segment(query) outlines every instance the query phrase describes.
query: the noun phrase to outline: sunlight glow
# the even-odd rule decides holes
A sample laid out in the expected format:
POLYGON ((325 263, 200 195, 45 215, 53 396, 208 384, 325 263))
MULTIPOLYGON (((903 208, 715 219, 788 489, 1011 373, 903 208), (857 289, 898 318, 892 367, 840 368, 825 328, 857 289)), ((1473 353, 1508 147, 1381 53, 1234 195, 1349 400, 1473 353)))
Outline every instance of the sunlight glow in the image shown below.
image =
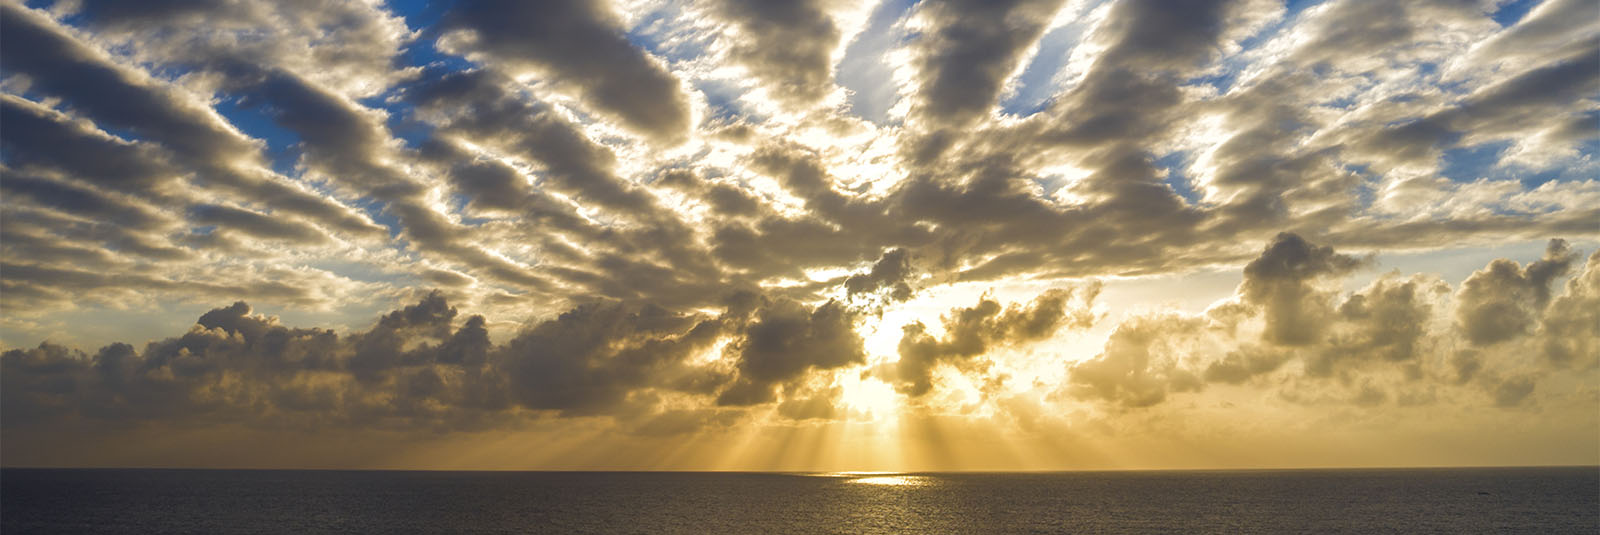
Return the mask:
POLYGON ((931 483, 930 478, 923 476, 901 475, 883 475, 879 476, 859 477, 847 480, 849 483, 882 486, 925 486, 931 483))
POLYGON ((893 418, 898 412, 900 403, 898 397, 892 386, 874 377, 861 378, 859 374, 847 373, 841 377, 838 383, 842 390, 842 398, 845 405, 850 409, 853 416, 861 412, 865 419, 877 421, 893 418))

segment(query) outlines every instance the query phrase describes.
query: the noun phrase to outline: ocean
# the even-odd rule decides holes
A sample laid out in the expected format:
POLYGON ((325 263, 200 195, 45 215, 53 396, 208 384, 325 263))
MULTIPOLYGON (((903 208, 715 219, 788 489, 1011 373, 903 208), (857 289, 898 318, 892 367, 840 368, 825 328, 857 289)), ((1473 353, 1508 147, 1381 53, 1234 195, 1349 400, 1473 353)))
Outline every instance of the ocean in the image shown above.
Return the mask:
POLYGON ((828 533, 1600 533, 1600 467, 1523 468, 876 474, 807 474, 703 472, 476 472, 105 469, 0 469, 0 530, 7 534, 46 533, 828 533))

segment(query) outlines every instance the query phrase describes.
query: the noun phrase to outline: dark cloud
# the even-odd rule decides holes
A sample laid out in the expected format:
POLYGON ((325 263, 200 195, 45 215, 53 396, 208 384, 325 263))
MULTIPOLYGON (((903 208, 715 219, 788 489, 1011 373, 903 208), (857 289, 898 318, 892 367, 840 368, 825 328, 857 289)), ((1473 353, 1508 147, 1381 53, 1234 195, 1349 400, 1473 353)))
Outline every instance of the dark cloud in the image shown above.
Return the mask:
POLYGON ((733 58, 743 64, 757 77, 763 80, 777 98, 804 104, 815 102, 832 90, 832 54, 842 36, 825 8, 827 3, 816 0, 766 0, 762 1, 716 0, 712 2, 715 13, 737 27, 737 35, 732 39, 730 53, 733 58))
MULTIPOLYGON (((30 89, 59 98, 95 121, 131 132, 164 148, 173 158, 172 164, 202 175, 208 185, 215 185, 289 212, 299 214, 359 237, 381 235, 384 229, 357 212, 337 202, 278 179, 243 169, 239 162, 262 162, 261 152, 254 141, 225 126, 213 112, 125 69, 68 35, 59 26, 34 12, 8 3, 0 6, 0 58, 10 72, 26 75, 30 89)), ((80 179, 99 180, 135 173, 151 164, 122 164, 114 172, 80 174, 80 179)), ((118 163, 114 156, 126 150, 93 151, 97 158, 84 159, 83 165, 101 161, 109 165, 118 163)), ((7 121, 17 132, 23 123, 7 121)), ((32 137, 42 141, 45 129, 32 137)), ((155 8, 153 4, 139 3, 140 8, 155 8)), ((118 2, 105 5, 131 7, 118 2)))
POLYGON ((995 104, 1005 79, 1016 67, 1026 49, 1036 41, 1062 2, 1058 0, 955 1, 929 3, 919 7, 933 26, 918 44, 921 100, 914 109, 932 127, 958 127, 977 119, 995 104))
POLYGON ((128 229, 157 230, 169 226, 173 219, 149 204, 133 202, 87 186, 7 169, 0 169, 6 179, 0 182, 0 188, 12 195, 20 195, 29 198, 40 205, 66 212, 90 217, 128 229))
POLYGON ((225 273, 215 277, 185 279, 155 275, 138 271, 122 272, 93 271, 76 267, 43 265, 24 258, 0 262, 0 299, 4 299, 8 310, 17 310, 24 305, 57 304, 64 302, 115 302, 120 299, 135 299, 142 295, 167 295, 176 292, 186 295, 224 299, 231 295, 251 295, 287 304, 308 305, 323 303, 325 298, 317 285, 326 281, 305 277, 303 273, 284 271, 274 273, 275 277, 264 280, 254 278, 243 280, 228 278, 225 273))
POLYGON ((86 420, 119 425, 156 420, 181 425, 220 421, 244 421, 260 426, 353 425, 406 429, 471 428, 507 418, 513 406, 571 414, 615 414, 629 393, 655 388, 708 394, 723 381, 716 370, 687 363, 690 352, 705 349, 721 335, 720 321, 670 313, 662 309, 603 304, 583 306, 535 326, 501 346, 491 344, 481 315, 457 321, 457 312, 436 292, 416 304, 387 314, 368 330, 341 337, 332 331, 284 327, 275 318, 254 315, 244 302, 206 312, 186 335, 152 342, 141 352, 125 344, 111 344, 90 357, 51 344, 3 353, 5 425, 19 428, 44 427, 86 420))
POLYGON ((771 401, 774 397, 774 386, 799 379, 810 370, 824 370, 865 363, 865 354, 860 336, 855 331, 857 314, 840 302, 830 301, 813 308, 785 298, 764 301, 746 327, 744 337, 730 345, 729 349, 738 355, 738 381, 719 396, 718 403, 726 405, 746 405, 771 401))
POLYGON ((1318 11, 1308 25, 1308 41, 1297 49, 1291 59, 1305 63, 1315 63, 1339 58, 1348 54, 1359 55, 1370 54, 1384 50, 1391 45, 1405 41, 1413 36, 1413 26, 1406 16, 1405 7, 1358 1, 1329 2, 1327 7, 1318 11))
POLYGON ((723 333, 723 324, 717 320, 676 314, 658 307, 635 308, 613 303, 600 303, 581 306, 535 326, 507 343, 496 354, 510 399, 528 408, 557 410, 567 414, 600 414, 621 404, 633 390, 656 386, 676 386, 693 390, 715 386, 720 380, 718 370, 695 367, 686 362, 694 352, 707 349, 723 333))
POLYGON ((1433 311, 1428 302, 1430 294, 1446 294, 1450 288, 1441 281, 1432 281, 1419 277, 1404 280, 1385 276, 1364 289, 1349 296, 1338 308, 1336 326, 1326 348, 1307 362, 1307 374, 1325 376, 1331 374, 1335 366, 1342 361, 1374 360, 1392 362, 1415 362, 1424 350, 1423 345, 1433 311))
POLYGON ((280 126, 295 132, 303 141, 304 152, 302 163, 333 180, 337 186, 372 196, 385 204, 384 211, 399 221, 403 237, 414 248, 444 256, 481 270, 485 274, 501 281, 526 288, 541 289, 548 287, 547 281, 503 256, 491 254, 476 244, 465 243, 467 228, 434 209, 425 196, 427 187, 395 163, 395 150, 390 146, 386 127, 342 96, 317 86, 302 76, 282 70, 262 69, 249 65, 230 65, 226 72, 234 89, 260 106, 270 106, 273 120, 280 126))
POLYGON ((459 2, 444 18, 444 30, 466 30, 465 52, 481 53, 513 75, 532 70, 546 75, 554 84, 576 86, 588 102, 618 118, 625 125, 660 141, 675 142, 684 139, 690 126, 690 109, 676 78, 655 59, 629 42, 603 3, 589 1, 546 3, 510 1, 459 2))
POLYGON ((779 402, 780 412, 795 418, 832 418, 837 390, 802 388, 809 373, 864 363, 865 354, 855 329, 856 314, 835 301, 812 307, 786 299, 741 294, 729 300, 723 315, 684 314, 656 306, 603 302, 584 304, 529 327, 502 344, 491 343, 483 316, 461 317, 439 292, 433 292, 412 305, 381 316, 371 328, 343 335, 328 330, 285 327, 275 318, 254 314, 244 301, 204 313, 185 335, 150 342, 142 351, 125 344, 110 344, 91 356, 50 344, 4 352, 4 423, 24 433, 45 432, 71 425, 129 425, 157 421, 181 426, 230 421, 268 428, 340 425, 405 430, 460 430, 544 415, 575 417, 603 416, 659 432, 668 426, 686 432, 731 418, 739 409, 719 409, 691 418, 663 404, 663 395, 688 396, 707 406, 779 402), (719 342, 727 342, 721 354, 710 353, 719 342))
MULTIPOLYGON (((615 155, 607 148, 590 140, 581 130, 545 103, 529 100, 508 88, 512 81, 487 71, 443 74, 431 72, 405 90, 404 97, 418 106, 422 116, 437 117, 439 127, 433 142, 424 147, 422 156, 442 167, 460 191, 470 196, 473 205, 518 215, 520 239, 542 244, 545 271, 607 298, 678 305, 705 304, 725 291, 729 282, 701 245, 694 229, 663 205, 656 195, 615 174, 615 155), (532 185, 520 170, 462 149, 463 142, 542 165, 532 185), (607 224, 579 214, 579 207, 603 209, 628 225, 607 224)), ((682 183, 698 193, 704 185, 696 179, 682 183)), ((753 199, 741 198, 748 203, 738 209, 755 210, 753 199)))
POLYGON ((909 253, 904 249, 896 249, 885 252, 867 273, 852 275, 845 279, 844 285, 848 296, 853 297, 859 294, 871 293, 882 289, 887 290, 889 299, 896 301, 904 301, 910 298, 914 290, 907 282, 913 273, 909 253))
POLYGON ((319 243, 327 240, 327 236, 315 227, 285 218, 234 207, 206 204, 192 206, 189 210, 190 220, 203 225, 221 225, 258 238, 281 240, 302 243, 319 243))
POLYGON ((842 411, 834 405, 834 400, 840 393, 836 390, 826 393, 830 395, 801 398, 791 398, 777 405, 777 411, 779 415, 792 420, 808 420, 817 419, 828 420, 835 419, 842 411))
POLYGON ((1576 258, 1565 241, 1557 239, 1550 242, 1542 259, 1531 263, 1524 267, 1512 260, 1498 259, 1473 274, 1463 282, 1457 296, 1456 327, 1474 346, 1487 346, 1520 337, 1530 332, 1550 299, 1550 286, 1556 278, 1567 274, 1576 258))
POLYGON ((4 133, 0 133, 0 149, 8 166, 23 168, 36 167, 59 170, 63 173, 93 181, 110 189, 127 192, 138 192, 154 189, 162 183, 170 183, 178 177, 159 148, 146 144, 122 140, 88 127, 63 114, 18 97, 3 94, 0 98, 0 121, 8 125, 4 133), (83 154, 94 154, 95 158, 83 158, 83 154))
POLYGON ((1474 379, 1478 371, 1482 369, 1483 364, 1481 351, 1474 349, 1464 349, 1457 352, 1449 361, 1455 375, 1455 383, 1464 384, 1474 379))
MULTIPOLYGON (((1096 60, 1082 79, 1050 100, 1045 110, 1020 120, 962 130, 946 129, 903 143, 905 157, 915 169, 892 197, 890 212, 902 218, 937 225, 936 250, 927 256, 939 266, 971 265, 960 280, 983 280, 1023 274, 1062 277, 1141 273, 1195 251, 1194 244, 1207 239, 1208 214, 1189 205, 1164 179, 1149 149, 1169 135, 1185 97, 1181 86, 1200 61, 1219 51, 1230 10, 1216 2, 1186 3, 1180 14, 1159 3, 1125 2, 1116 4, 1090 39, 1124 60, 1096 60), (1089 176, 1056 183, 1059 191, 1039 190, 1054 177, 1042 177, 1039 169, 1069 163, 1089 176), (1109 239, 1118 235, 1139 235, 1139 240, 1109 239)), ((932 23, 922 59, 925 79, 930 68, 959 77, 947 80, 965 91, 996 91, 1033 38, 1013 49, 1008 39, 1042 30, 1058 6, 1048 2, 1022 3, 928 5, 932 23), (982 15, 945 20, 938 14, 969 9, 982 15), (989 76, 961 72, 962 66, 994 69, 989 76), (937 50, 962 51, 940 62, 937 50), (943 34, 966 36, 942 45, 943 34), (987 29, 967 32, 968 25, 987 29)), ((993 106, 992 96, 949 96, 955 113, 975 117, 993 106)), ((927 103, 940 102, 939 83, 923 79, 922 105, 931 110, 943 109, 927 103)), ((961 125, 953 116, 935 124, 961 125)), ((1240 229, 1225 229, 1215 235, 1235 235, 1240 229)))
POLYGON ((0 166, 0 188, 10 199, 7 209, 0 212, 0 246, 7 258, 22 259, 49 265, 65 265, 110 270, 121 269, 136 261, 169 262, 190 259, 194 253, 171 242, 166 236, 182 227, 178 215, 166 213, 157 205, 80 182, 55 178, 51 175, 16 171, 0 166))
MULTIPOLYGON (((485 71, 445 74, 418 84, 407 91, 407 98, 425 110, 449 117, 442 125, 446 132, 487 145, 503 147, 516 154, 531 158, 545 165, 549 184, 586 202, 647 217, 658 211, 651 196, 612 174, 615 157, 610 150, 591 141, 574 125, 562 118, 547 104, 527 101, 505 90, 509 80, 485 71)), ((525 187, 506 177, 496 177, 486 193, 511 195, 500 202, 515 202, 524 197, 525 187)))
POLYGON ((1268 326, 1263 338, 1272 343, 1294 346, 1312 344, 1319 341, 1327 322, 1330 294, 1315 285, 1319 279, 1347 274, 1365 263, 1362 259, 1335 253, 1331 247, 1313 245, 1295 234, 1283 233, 1275 237, 1260 256, 1244 267, 1244 279, 1239 288, 1239 294, 1245 302, 1263 308, 1268 326))
POLYGON ((1194 67, 1201 60, 1220 53, 1220 40, 1232 11, 1252 9, 1247 3, 1208 0, 1189 2, 1176 5, 1158 0, 1132 0, 1114 4, 1104 26, 1097 30, 1110 46, 1096 61, 1104 61, 1111 68, 1179 68, 1194 67))

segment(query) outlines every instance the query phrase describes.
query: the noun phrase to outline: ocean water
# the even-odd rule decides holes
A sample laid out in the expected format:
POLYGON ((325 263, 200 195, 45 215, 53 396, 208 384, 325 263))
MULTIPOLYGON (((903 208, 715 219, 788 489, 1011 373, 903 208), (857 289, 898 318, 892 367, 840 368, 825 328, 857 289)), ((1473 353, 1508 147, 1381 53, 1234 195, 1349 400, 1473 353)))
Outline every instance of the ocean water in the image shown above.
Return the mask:
POLYGON ((1053 533, 1600 533, 1600 467, 1572 468, 1009 473, 824 474, 637 472, 484 472, 6 469, 0 472, 0 530, 7 535, 33 533, 1053 533))

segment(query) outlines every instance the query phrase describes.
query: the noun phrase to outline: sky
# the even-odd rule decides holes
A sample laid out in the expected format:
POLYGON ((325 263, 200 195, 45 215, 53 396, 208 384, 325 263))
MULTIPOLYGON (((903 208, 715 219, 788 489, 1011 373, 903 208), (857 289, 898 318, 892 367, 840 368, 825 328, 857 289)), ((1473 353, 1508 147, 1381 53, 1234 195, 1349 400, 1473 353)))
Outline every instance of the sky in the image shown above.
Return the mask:
POLYGON ((479 469, 767 470, 1047 470, 1600 464, 1600 6, 1591 0, 1238 1, 1072 0, 832 1, 633 0, 513 1, 0 0, 0 462, 7 466, 479 469))

